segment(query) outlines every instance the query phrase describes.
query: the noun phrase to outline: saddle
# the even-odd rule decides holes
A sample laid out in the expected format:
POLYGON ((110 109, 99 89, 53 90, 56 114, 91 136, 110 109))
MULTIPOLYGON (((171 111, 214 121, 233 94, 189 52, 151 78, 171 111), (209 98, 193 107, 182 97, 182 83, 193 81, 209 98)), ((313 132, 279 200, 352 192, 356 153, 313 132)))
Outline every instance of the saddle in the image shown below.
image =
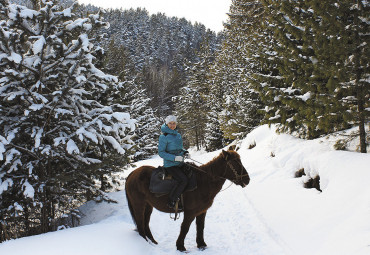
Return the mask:
MULTIPOLYGON (((157 197, 170 193, 176 184, 177 186, 177 182, 174 178, 173 180, 172 175, 171 175, 166 172, 164 167, 161 166, 155 169, 154 169, 151 176, 149 190, 153 193, 155 193, 157 197)), ((188 184, 184 191, 184 192, 188 191, 192 191, 196 189, 197 187, 196 175, 194 174, 193 173, 190 166, 184 165, 183 170, 187 175, 189 179, 188 184)))

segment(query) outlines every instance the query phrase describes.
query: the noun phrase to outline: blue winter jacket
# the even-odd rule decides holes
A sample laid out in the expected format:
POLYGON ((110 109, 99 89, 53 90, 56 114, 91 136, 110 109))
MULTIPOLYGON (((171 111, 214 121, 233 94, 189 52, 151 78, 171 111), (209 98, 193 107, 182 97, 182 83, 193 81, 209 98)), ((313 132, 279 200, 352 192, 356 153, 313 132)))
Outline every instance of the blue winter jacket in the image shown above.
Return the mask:
POLYGON ((162 133, 159 138, 158 151, 160 157, 164 159, 164 167, 168 167, 177 166, 184 164, 181 162, 175 161, 175 156, 183 156, 185 151, 183 147, 183 143, 182 138, 180 134, 176 129, 174 130, 170 129, 166 124, 162 124, 161 129, 162 133))

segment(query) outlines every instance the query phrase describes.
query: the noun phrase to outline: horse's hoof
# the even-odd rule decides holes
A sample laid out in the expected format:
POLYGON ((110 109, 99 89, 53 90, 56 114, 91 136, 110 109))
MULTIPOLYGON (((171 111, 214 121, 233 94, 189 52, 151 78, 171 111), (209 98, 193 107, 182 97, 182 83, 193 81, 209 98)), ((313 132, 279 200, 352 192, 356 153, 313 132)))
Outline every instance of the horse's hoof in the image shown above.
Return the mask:
POLYGON ((207 245, 203 245, 205 246, 198 246, 198 249, 201 251, 203 251, 207 249, 207 245))
POLYGON ((185 252, 186 254, 187 251, 185 247, 183 246, 177 246, 177 250, 182 251, 180 252, 185 252))
POLYGON ((156 240, 152 239, 149 240, 154 244, 157 245, 158 243, 156 240))

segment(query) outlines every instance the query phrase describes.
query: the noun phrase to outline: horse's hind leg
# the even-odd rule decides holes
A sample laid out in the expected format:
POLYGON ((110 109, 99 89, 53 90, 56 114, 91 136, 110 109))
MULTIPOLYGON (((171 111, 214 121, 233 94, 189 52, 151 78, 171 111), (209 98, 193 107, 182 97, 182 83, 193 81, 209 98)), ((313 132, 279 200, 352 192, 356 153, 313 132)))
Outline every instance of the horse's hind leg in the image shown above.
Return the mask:
POLYGON ((144 202, 143 204, 143 199, 140 199, 136 198, 135 200, 141 202, 132 202, 132 206, 135 217, 134 217, 136 222, 137 230, 140 236, 142 236, 146 241, 147 239, 145 231, 145 216, 144 218, 146 204, 144 202))
POLYGON ((148 238, 155 244, 158 244, 156 240, 154 239, 149 226, 150 219, 153 209, 153 207, 149 204, 147 204, 145 208, 145 216, 144 214, 145 220, 145 233, 148 238))

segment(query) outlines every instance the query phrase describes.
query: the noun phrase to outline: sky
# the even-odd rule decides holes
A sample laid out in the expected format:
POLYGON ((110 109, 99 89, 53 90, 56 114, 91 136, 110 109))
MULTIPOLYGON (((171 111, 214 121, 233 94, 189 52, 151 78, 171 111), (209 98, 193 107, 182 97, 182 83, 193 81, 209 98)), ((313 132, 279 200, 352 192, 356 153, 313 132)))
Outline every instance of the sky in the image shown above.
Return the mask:
POLYGON ((231 0, 103 0, 79 0, 77 1, 83 4, 90 4, 105 8, 121 8, 126 9, 142 7, 146 9, 151 14, 155 14, 159 12, 164 13, 170 17, 174 16, 180 18, 184 18, 194 23, 196 21, 203 24, 208 28, 216 32, 220 32, 223 28, 223 24, 227 19, 227 14, 231 4, 231 0))

